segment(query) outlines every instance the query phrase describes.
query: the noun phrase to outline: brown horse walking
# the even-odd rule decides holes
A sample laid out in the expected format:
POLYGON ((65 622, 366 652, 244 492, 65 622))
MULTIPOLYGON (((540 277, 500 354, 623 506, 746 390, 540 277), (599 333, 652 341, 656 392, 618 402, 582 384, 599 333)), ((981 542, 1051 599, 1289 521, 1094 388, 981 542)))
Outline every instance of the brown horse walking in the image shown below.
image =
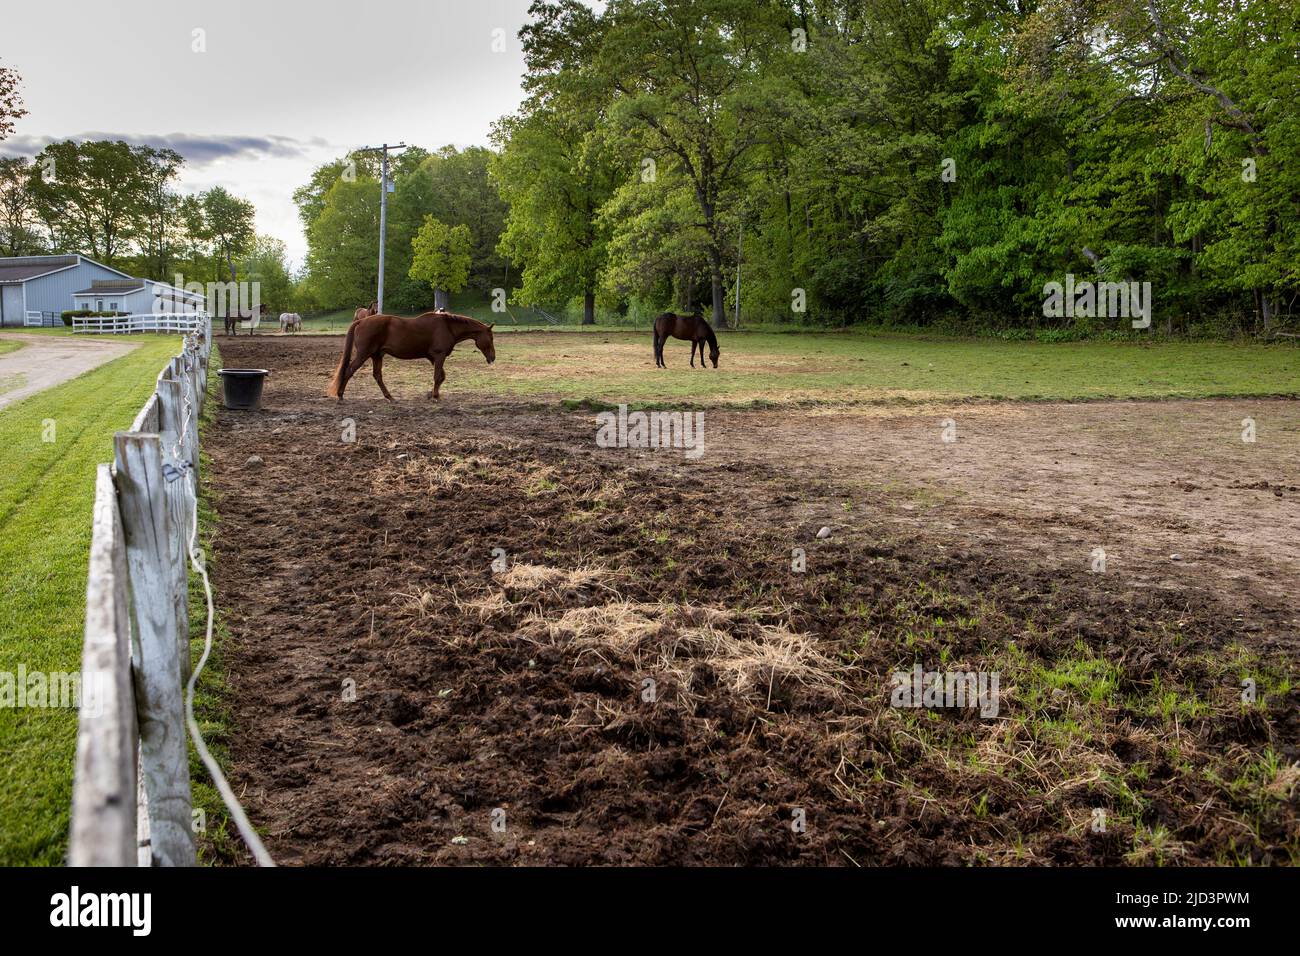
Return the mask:
POLYGON ((469 317, 442 312, 427 312, 413 318, 381 314, 369 314, 352 322, 347 333, 343 354, 325 394, 342 401, 346 384, 368 359, 373 361, 373 375, 385 398, 394 401, 382 379, 382 362, 385 355, 400 359, 428 359, 435 367, 434 387, 428 395, 438 400, 440 387, 445 378, 443 363, 458 342, 471 338, 490 364, 495 360, 492 326, 469 317))
POLYGON ((679 316, 669 311, 656 317, 654 325, 654 350, 657 367, 666 367, 663 358, 663 347, 669 337, 690 341, 692 345, 691 354, 691 366, 694 367, 696 350, 698 346, 700 358, 700 369, 705 368, 704 359, 704 347, 706 342, 710 349, 709 358, 714 368, 718 367, 719 348, 715 333, 710 324, 701 315, 679 316))

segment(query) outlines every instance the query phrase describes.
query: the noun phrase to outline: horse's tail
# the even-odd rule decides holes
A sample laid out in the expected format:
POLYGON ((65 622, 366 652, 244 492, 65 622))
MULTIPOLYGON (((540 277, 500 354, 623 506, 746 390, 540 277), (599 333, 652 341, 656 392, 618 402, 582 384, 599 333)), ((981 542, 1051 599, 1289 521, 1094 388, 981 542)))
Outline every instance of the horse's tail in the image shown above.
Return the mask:
POLYGON ((355 331, 358 322, 354 321, 349 327, 346 337, 343 353, 332 379, 325 393, 327 397, 338 398, 343 384, 343 378, 346 368, 350 365, 353 348, 355 331))

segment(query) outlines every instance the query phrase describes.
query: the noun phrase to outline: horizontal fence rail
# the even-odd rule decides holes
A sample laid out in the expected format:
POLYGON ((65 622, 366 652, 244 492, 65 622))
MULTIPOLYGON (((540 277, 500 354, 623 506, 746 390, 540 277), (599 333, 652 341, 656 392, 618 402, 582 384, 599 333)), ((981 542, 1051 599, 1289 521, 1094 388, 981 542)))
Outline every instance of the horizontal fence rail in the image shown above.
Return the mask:
POLYGON ((187 563, 196 516, 199 416, 207 388, 211 338, 206 323, 186 337, 182 351, 160 372, 155 390, 128 431, 115 434, 115 463, 98 467, 87 588, 80 707, 68 861, 73 866, 194 865, 196 861, 183 688, 190 675, 187 563))
POLYGON ((72 317, 72 329, 74 333, 111 334, 126 334, 152 332, 176 334, 205 333, 209 330, 211 318, 207 313, 165 313, 136 314, 124 316, 72 317))

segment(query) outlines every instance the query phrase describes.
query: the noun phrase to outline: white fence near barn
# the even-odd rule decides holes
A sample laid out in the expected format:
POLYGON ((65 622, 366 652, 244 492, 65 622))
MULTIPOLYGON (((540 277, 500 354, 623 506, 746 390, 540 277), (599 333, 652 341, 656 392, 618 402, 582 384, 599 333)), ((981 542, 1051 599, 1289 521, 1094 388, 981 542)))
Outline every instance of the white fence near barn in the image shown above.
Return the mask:
POLYGON ((208 332, 212 318, 206 313, 163 313, 135 314, 123 316, 72 317, 72 329, 74 333, 115 334, 149 333, 188 334, 195 332, 208 332))
POLYGON ((199 415, 207 389, 211 337, 206 328, 187 336, 182 351, 159 374, 156 388, 128 431, 115 434, 115 461, 98 468, 87 589, 79 720, 68 863, 75 866, 192 865, 196 862, 186 728, 183 697, 191 666, 188 609, 188 557, 196 519, 199 415))

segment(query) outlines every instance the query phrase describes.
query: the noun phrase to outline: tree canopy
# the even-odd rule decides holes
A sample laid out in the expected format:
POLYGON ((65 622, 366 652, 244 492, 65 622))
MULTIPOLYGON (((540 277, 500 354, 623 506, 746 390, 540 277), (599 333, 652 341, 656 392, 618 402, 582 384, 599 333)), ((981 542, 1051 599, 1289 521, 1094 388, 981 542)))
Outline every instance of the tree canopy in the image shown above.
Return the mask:
MULTIPOLYGON (((435 294, 442 292, 460 292, 465 288, 471 268, 472 236, 469 227, 463 224, 450 226, 428 215, 412 242, 412 260, 408 277, 428 284, 435 294)), ((439 300, 436 305, 443 306, 439 300)))
POLYGON ((509 206, 500 249, 523 264, 515 299, 525 303, 597 292, 612 302, 710 303, 717 321, 734 302, 738 265, 744 269, 742 314, 764 319, 800 316, 830 324, 864 320, 922 325, 955 319, 1006 327, 1042 324, 1043 285, 1066 276, 1150 281, 1158 314, 1171 326, 1224 319, 1261 330, 1290 313, 1297 291, 1300 233, 1294 213, 1300 196, 1296 103, 1300 101, 1300 13, 1286 0, 1034 0, 911 0, 904 4, 856 0, 611 0, 600 13, 572 0, 537 0, 523 38, 528 69, 525 104, 496 126, 493 179, 509 206))
MULTIPOLYGON (((1159 326, 1179 331, 1268 331, 1294 319, 1300 268, 1299 12, 1289 0, 615 0, 596 8, 578 0, 534 0, 521 37, 525 62, 522 105, 494 123, 490 147, 409 148, 392 155, 384 284, 389 307, 415 313, 458 286, 483 299, 503 289, 514 303, 573 309, 592 322, 598 305, 640 317, 665 308, 710 310, 718 326, 731 319, 989 328, 1013 334, 1084 334, 1122 327, 1107 316, 1049 314, 1044 290, 1064 280, 1150 283, 1159 326)), ((173 188, 182 161, 167 150, 103 143, 53 143, 34 159, 0 162, 0 246, 12 253, 76 248, 157 276, 186 263, 216 278, 244 269, 269 274, 248 206, 224 190, 184 197, 173 188)), ((322 164, 294 194, 309 250, 291 297, 300 306, 351 309, 375 297, 379 237, 379 156, 367 151, 322 164)), ((15 77, 0 67, 0 135, 22 114, 15 77)))

